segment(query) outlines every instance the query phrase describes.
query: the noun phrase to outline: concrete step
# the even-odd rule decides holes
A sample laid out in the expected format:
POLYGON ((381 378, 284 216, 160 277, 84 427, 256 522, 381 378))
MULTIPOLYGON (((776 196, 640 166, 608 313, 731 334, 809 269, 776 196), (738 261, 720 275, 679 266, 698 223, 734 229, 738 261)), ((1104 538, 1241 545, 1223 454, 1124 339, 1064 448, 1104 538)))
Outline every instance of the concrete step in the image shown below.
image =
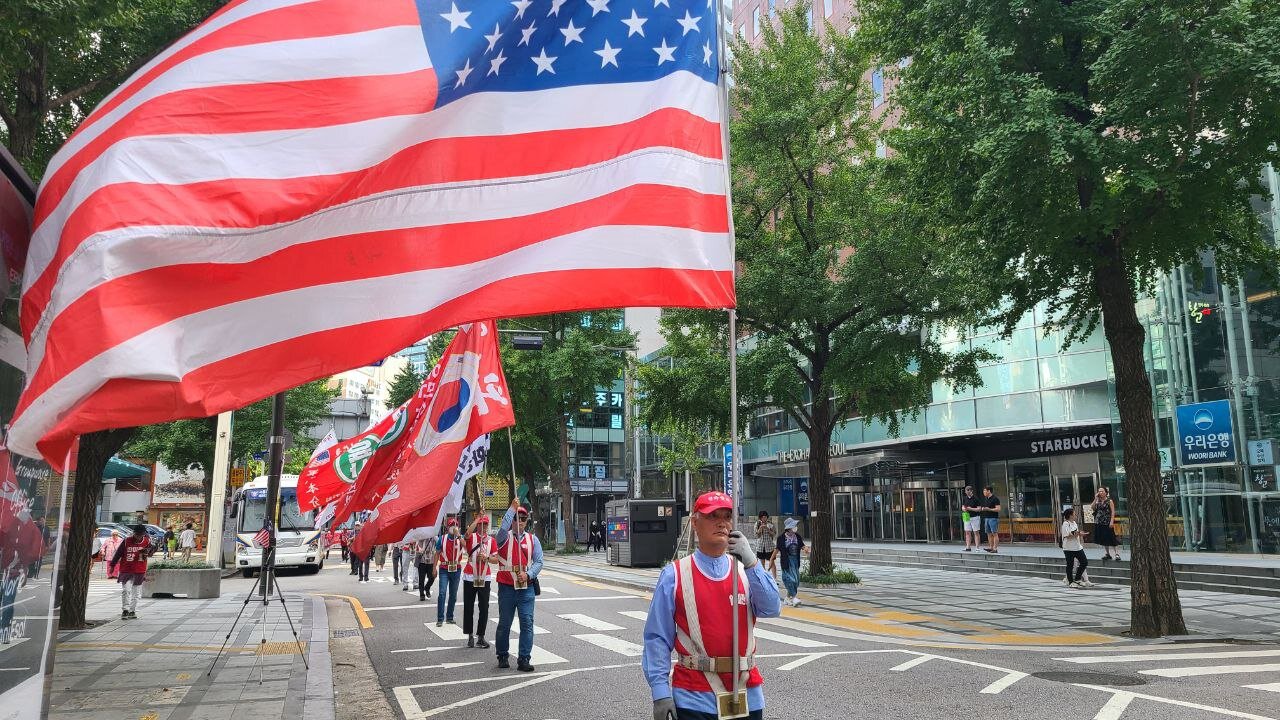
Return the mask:
MULTIPOLYGON (((900 567, 1059 579, 1064 572, 1063 559, 1054 557, 980 553, 968 554, 941 552, 847 548, 833 548, 833 562, 848 566, 867 565, 900 567)), ((1268 572, 1243 572, 1272 569, 1254 567, 1175 564, 1174 568, 1179 587, 1185 589, 1280 597, 1280 578, 1268 572)), ((1128 585, 1130 577, 1130 567, 1127 561, 1103 563, 1095 559, 1090 561, 1089 576, 1096 583, 1128 585)))

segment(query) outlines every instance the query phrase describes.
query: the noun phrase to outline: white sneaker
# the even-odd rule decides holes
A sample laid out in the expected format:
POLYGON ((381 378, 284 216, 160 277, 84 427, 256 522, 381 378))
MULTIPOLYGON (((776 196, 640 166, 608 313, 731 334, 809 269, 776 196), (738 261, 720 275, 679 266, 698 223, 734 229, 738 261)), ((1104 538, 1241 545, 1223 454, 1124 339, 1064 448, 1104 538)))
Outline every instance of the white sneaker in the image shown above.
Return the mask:
POLYGON ((1085 588, 1091 588, 1095 586, 1095 584, 1088 580, 1084 580, 1078 583, 1079 586, 1085 588))
POLYGON ((797 596, 797 598, 793 598, 792 602, 792 606, 794 607, 798 607, 802 604, 800 600, 797 596))
POLYGON ((1064 585, 1068 586, 1072 585, 1072 581, 1068 578, 1064 577, 1063 582, 1064 585))

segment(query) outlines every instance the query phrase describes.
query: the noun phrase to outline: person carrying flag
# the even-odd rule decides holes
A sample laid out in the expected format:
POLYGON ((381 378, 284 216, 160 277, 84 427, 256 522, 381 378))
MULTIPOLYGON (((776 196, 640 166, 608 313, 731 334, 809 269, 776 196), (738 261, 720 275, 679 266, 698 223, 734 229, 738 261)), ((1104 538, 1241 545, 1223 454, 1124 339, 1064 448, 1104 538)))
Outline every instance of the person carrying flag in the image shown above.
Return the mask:
POLYGON ((495 577, 492 564, 497 562, 497 543, 488 533, 490 521, 487 515, 481 514, 470 524, 464 543, 467 559, 463 572, 464 598, 464 609, 463 628, 468 637, 467 647, 490 648, 484 637, 487 622, 491 583, 495 577), (473 606, 478 606, 478 613, 473 613, 473 606))
POLYGON ((452 624, 456 624, 454 613, 457 591, 461 573, 461 567, 465 554, 458 521, 456 517, 450 517, 446 524, 448 530, 447 534, 439 539, 436 546, 438 577, 440 585, 437 603, 437 627, 441 627, 446 621, 452 624))
POLYGON ((644 630, 643 671, 651 690, 654 720, 712 720, 722 716, 719 700, 734 689, 733 654, 736 650, 740 659, 740 687, 745 688, 748 717, 757 720, 763 717, 764 700, 761 676, 753 661, 755 647, 754 628, 757 617, 778 617, 781 613, 781 599, 773 579, 758 561, 746 537, 735 528, 733 500, 723 492, 708 492, 698 498, 690 521, 698 546, 692 554, 664 567, 655 587, 644 630), (733 648, 733 622, 739 623, 739 648, 733 648), (738 595, 735 602, 731 572, 739 573, 738 595), (679 655, 673 671, 670 655, 673 650, 679 655))
POLYGON ((543 562, 542 547, 537 537, 525 531, 529 511, 514 498, 503 519, 496 537, 498 564, 501 569, 497 572, 499 615, 495 644, 499 668, 509 668, 509 655, 510 627, 518 610, 520 628, 517 670, 531 673, 535 669, 530 660, 533 648, 535 587, 543 562))

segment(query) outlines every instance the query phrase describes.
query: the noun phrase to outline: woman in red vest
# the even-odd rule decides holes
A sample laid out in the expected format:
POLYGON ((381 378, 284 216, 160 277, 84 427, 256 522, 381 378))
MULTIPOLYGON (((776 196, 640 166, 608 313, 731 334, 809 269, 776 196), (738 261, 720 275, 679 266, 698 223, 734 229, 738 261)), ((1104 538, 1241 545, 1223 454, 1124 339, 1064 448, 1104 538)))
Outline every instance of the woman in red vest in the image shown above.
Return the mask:
POLYGON ((744 534, 734 529, 733 500, 722 492, 709 492, 698 498, 690 521, 698 544, 694 553, 664 567, 655 588, 644 632, 645 643, 642 666, 652 694, 654 720, 710 720, 731 715, 727 704, 722 712, 721 701, 733 700, 733 624, 738 623, 740 687, 745 689, 746 710, 752 720, 762 719, 764 700, 761 676, 753 661, 755 650, 754 625, 757 617, 778 617, 781 613, 781 599, 772 577, 761 565, 744 534), (733 571, 739 573, 737 603, 733 595, 733 571), (674 649, 679 656, 673 671, 670 656, 674 649))
POLYGON ((148 559, 154 550, 143 524, 133 526, 133 534, 124 540, 116 550, 112 558, 118 572, 118 581, 122 586, 122 619, 136 619, 136 608, 147 569, 148 559))

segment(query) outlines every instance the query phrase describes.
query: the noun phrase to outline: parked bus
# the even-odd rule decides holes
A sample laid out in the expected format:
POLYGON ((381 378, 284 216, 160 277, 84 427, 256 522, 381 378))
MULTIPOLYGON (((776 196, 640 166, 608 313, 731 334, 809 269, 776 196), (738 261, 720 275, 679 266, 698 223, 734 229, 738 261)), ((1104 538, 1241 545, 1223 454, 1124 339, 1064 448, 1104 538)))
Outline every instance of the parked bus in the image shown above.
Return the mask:
MULTIPOLYGON (((277 568, 300 567, 312 574, 323 568, 325 544, 323 531, 314 529, 314 512, 302 513, 298 506, 296 490, 298 481, 298 475, 282 475, 280 482, 279 509, 279 525, 277 529, 275 562, 277 568)), ((236 551, 234 561, 244 577, 252 577, 261 566, 262 552, 260 546, 254 542, 254 536, 263 526, 266 511, 267 477, 259 476, 236 492, 231 503, 228 524, 234 527, 236 551)))

